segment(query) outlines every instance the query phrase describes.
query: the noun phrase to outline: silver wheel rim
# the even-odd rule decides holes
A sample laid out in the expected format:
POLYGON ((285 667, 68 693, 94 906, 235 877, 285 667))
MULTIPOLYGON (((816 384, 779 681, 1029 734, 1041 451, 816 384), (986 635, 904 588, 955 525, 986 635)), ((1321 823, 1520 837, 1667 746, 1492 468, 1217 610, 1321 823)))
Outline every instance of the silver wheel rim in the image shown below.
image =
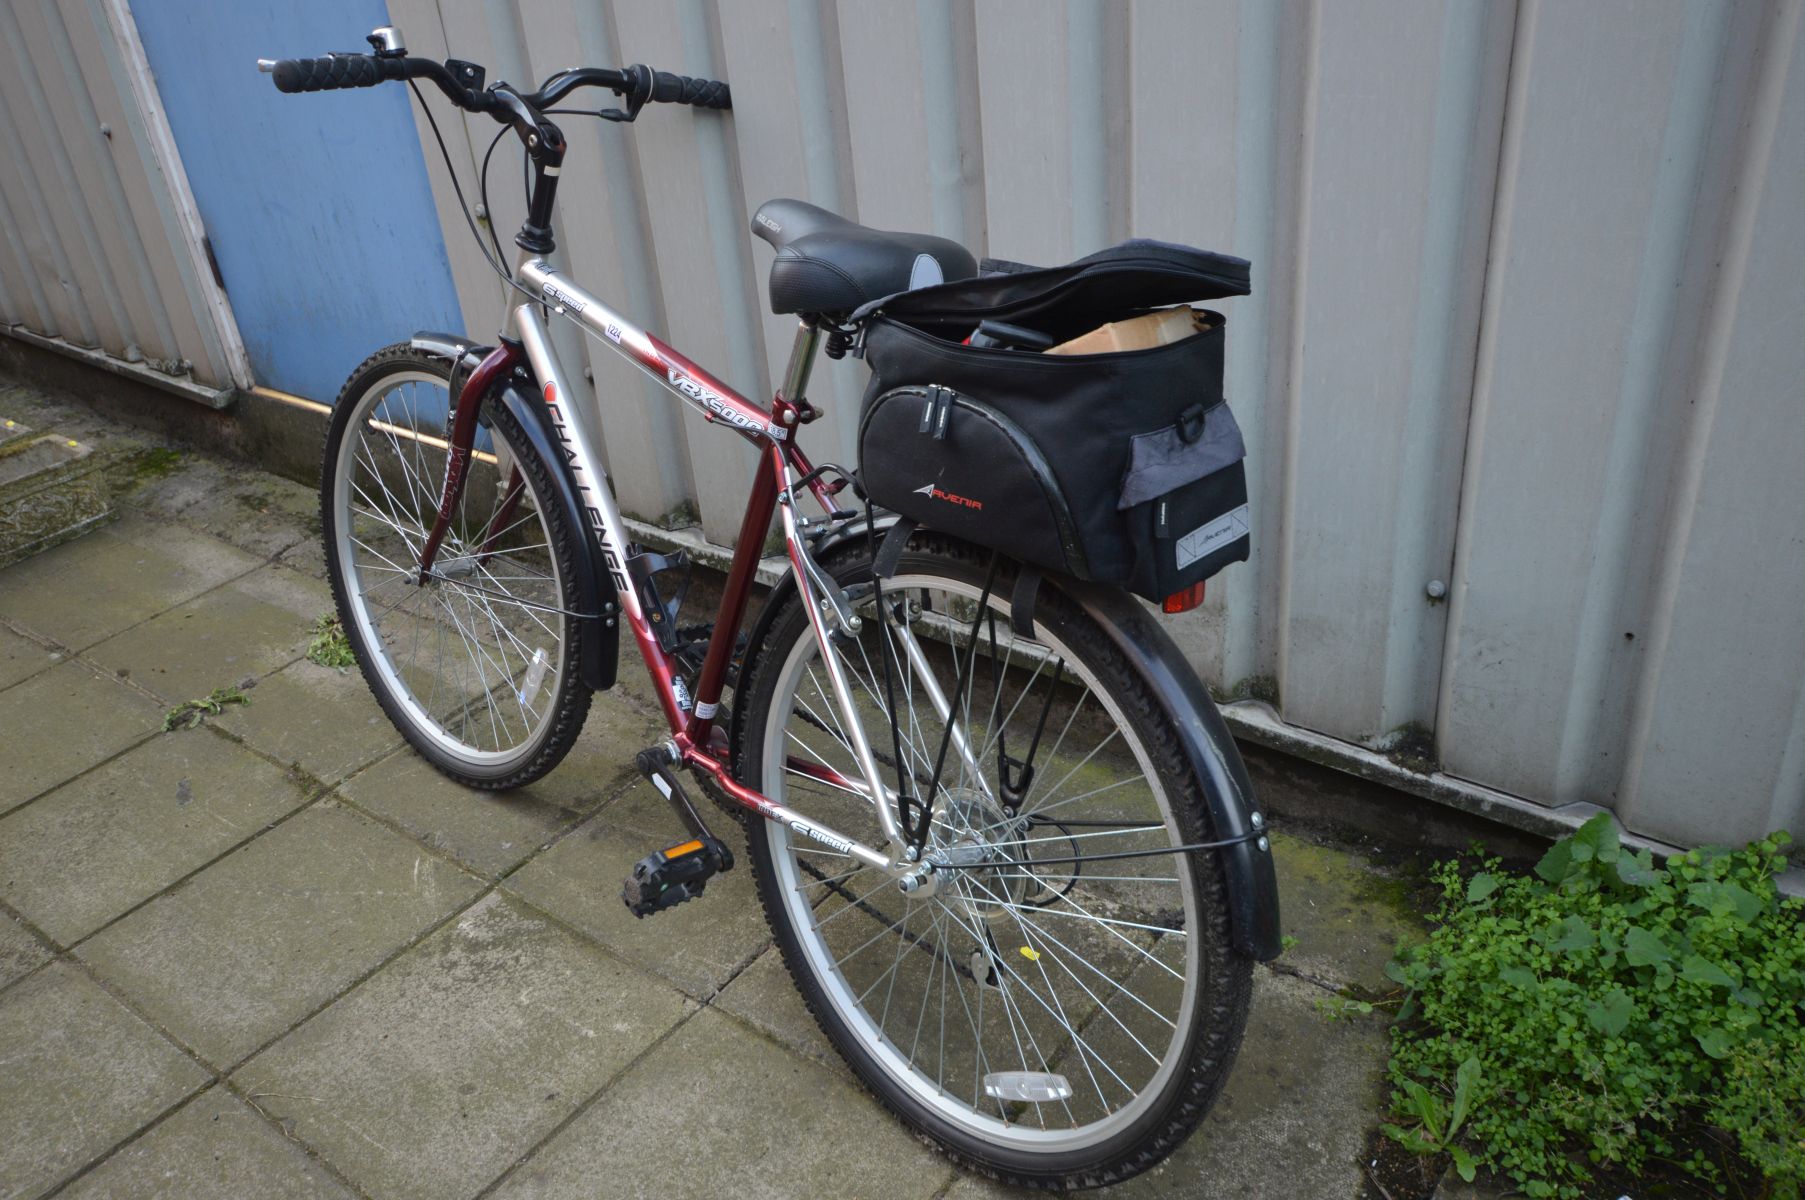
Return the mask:
MULTIPOLYGON (((1182 929, 1151 934, 1098 913, 1101 944, 1123 934, 1159 945, 1181 944, 1179 981, 1158 978, 1162 992, 1177 991, 1176 1001, 1158 1015, 1168 1018, 1169 1032, 1164 1042, 1149 1042, 1145 1030, 1163 1027, 1133 1007, 1152 998, 1130 996, 1131 986, 1106 991, 1104 976, 1083 970, 1081 939, 1065 929, 1085 921, 1074 909, 1088 908, 1094 897, 1088 893, 1039 917, 1021 912, 1024 898, 1003 892, 1010 869, 961 873, 982 881, 977 887, 942 889, 923 901, 877 882, 878 873, 839 855, 839 866, 823 871, 837 857, 829 848, 798 838, 776 822, 765 822, 776 884, 812 975, 884 1073, 926 1110, 992 1145, 1045 1154, 1086 1150, 1119 1134, 1158 1102, 1184 1061, 1201 988, 1202 954, 1189 932, 1203 928, 1191 875, 1171 856, 1105 863, 1076 869, 1113 878, 1138 869, 1133 888, 1147 879, 1167 880, 1183 914, 1182 929), (968 1078, 949 1088, 944 1018, 962 1016, 975 1044, 992 1034, 998 1005, 1014 1035, 1013 1044, 986 1050, 964 1075, 971 1078, 1018 1069, 1041 1076, 1060 1075, 1068 1080, 1075 1097, 1056 1103, 1008 1103, 967 1089, 968 1078), (881 972, 853 970, 863 947, 841 955, 829 942, 854 943, 900 918, 900 929, 886 939, 895 945, 893 964, 907 955, 928 959, 923 1005, 939 1010, 917 1020, 914 1038, 897 1018, 896 977, 884 984, 881 972), (1102 1061, 1104 1043, 1136 1044, 1129 1054, 1143 1065, 1136 1071, 1102 1061), (1000 987, 977 983, 977 969, 994 963, 999 950, 1007 970, 996 973, 1000 987), (865 896, 877 915, 865 913, 833 889, 837 886, 865 896), (918 1032, 929 1024, 939 1038, 932 1063, 918 1032), (969 980, 956 970, 966 940, 974 947, 969 980), (826 934, 828 924, 863 925, 860 934, 826 934), (1091 993, 1082 1021, 1068 1003, 1085 992, 1091 993), (1050 1045, 1042 1032, 1064 1026, 1065 1045, 1050 1045), (991 952, 984 952, 978 939, 986 923, 993 927, 991 952), (962 1004, 948 1003, 947 993, 958 987, 967 994, 962 1004), (941 914, 910 920, 908 912, 925 913, 938 903, 941 914), (1037 952, 1033 960, 1011 959, 1025 948, 1037 952), (932 1005, 936 977, 941 988, 941 1003, 932 1005), (825 884, 819 876, 843 873, 846 877, 825 884), (1097 1100, 1078 1100, 1088 1090, 1096 1093, 1097 1100), (990 1024, 979 1005, 990 1004, 990 1024), (1076 1046, 1089 1041, 1089 1055, 1076 1046)), ((770 767, 791 753, 827 763, 852 776, 850 750, 834 761, 835 743, 819 736, 836 721, 816 682, 825 687, 813 638, 805 635, 793 646, 780 671, 762 750, 764 793, 809 813, 803 796, 818 797, 824 790, 808 778, 770 767), (798 725, 817 735, 812 739, 795 736, 798 725)), ((1161 819, 1161 829, 1124 837, 1087 829, 1074 840, 1079 847, 1139 848, 1184 841, 1139 734, 1125 721, 1117 703, 1101 691, 1093 674, 1037 622, 1035 643, 1051 651, 1041 666, 1063 658, 1065 673, 1075 676, 1120 736, 1161 819)), ((863 655, 843 654, 841 659, 870 706, 878 704, 882 683, 874 662, 873 618, 862 641, 863 655)), ((924 587, 963 598, 975 608, 978 587, 945 578, 904 576, 885 584, 886 593, 924 587)), ((1171 971, 1171 955, 1161 951, 1158 963, 1136 962, 1125 952, 1129 982, 1162 966, 1171 971)), ((950 807, 989 813, 981 788, 968 786, 950 807)), ((1053 789, 1038 797, 1030 787, 1022 812, 1075 797, 1053 789)), ((889 747, 889 729, 881 717, 866 728, 875 749, 889 747)), ((915 711, 923 696, 909 695, 897 680, 898 713, 915 711)), ((839 831, 882 845, 871 827, 838 825, 839 831)), ((1049 765, 1081 756, 1073 747, 1050 757, 1049 765)), ((989 763, 981 737, 973 736, 980 760, 989 763)), ((944 672, 943 689, 950 691, 954 678, 950 668, 944 672)), ((1013 738, 1015 726, 1005 714, 1001 722, 1013 738)), ((904 756, 912 759, 917 752, 905 738, 904 756)), ((937 742, 937 724, 921 743, 937 742)), ((993 720, 1006 707, 1006 699, 992 708, 993 720)), ((1028 652, 1031 643, 1010 646, 1028 652)), ((956 774, 950 764, 943 780, 956 774)))
POLYGON ((505 502, 506 478, 496 453, 480 453, 470 464, 465 496, 436 559, 434 569, 455 576, 420 586, 408 579, 438 503, 446 459, 442 417, 448 404, 445 381, 425 371, 391 373, 357 399, 339 447, 333 494, 336 552, 350 611, 343 615, 356 629, 381 685, 417 732, 443 753, 475 770, 501 771, 532 754, 550 731, 566 655, 567 620, 560 612, 565 584, 546 521, 529 480, 507 521, 489 525, 505 502), (500 535, 488 555, 480 553, 490 531, 500 535))

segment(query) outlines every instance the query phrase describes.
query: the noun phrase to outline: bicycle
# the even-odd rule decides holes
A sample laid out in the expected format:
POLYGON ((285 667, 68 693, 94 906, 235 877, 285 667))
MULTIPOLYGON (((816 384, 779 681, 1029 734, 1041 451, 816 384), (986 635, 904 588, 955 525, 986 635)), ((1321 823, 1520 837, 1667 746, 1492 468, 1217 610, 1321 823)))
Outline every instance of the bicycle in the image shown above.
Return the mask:
POLYGON ((495 346, 428 332, 379 350, 352 372, 334 406, 322 461, 322 521, 333 594, 362 673, 384 711, 415 749, 449 777, 479 789, 520 787, 554 768, 573 744, 595 691, 613 686, 622 624, 645 662, 671 736, 636 756, 638 768, 670 802, 684 839, 638 864, 622 898, 641 917, 694 898, 734 859, 684 787, 684 772, 745 824, 753 874, 783 958, 808 1007, 852 1070, 890 1111, 963 1163, 1015 1184, 1061 1189, 1121 1180, 1158 1162, 1194 1130, 1226 1079, 1246 1023, 1252 963, 1278 952, 1276 893, 1266 832, 1242 764, 1211 699, 1154 619, 1122 592, 1049 575, 1027 613, 1015 601, 1030 573, 995 552, 843 502, 851 473, 809 460, 797 437, 818 414, 805 395, 817 351, 843 352, 854 334, 844 300, 906 289, 926 258, 970 256, 937 238, 873 231, 788 200, 762 207, 753 227, 782 251, 812 231, 805 259, 841 289, 790 287, 799 330, 781 386, 767 409, 752 403, 551 266, 551 218, 566 144, 547 113, 574 112, 630 123, 649 101, 728 109, 728 86, 636 67, 567 69, 524 93, 467 62, 410 58, 396 29, 370 34, 374 53, 258 63, 285 93, 408 82, 438 132, 417 80, 517 135, 531 166, 530 204, 511 271, 492 232, 483 253, 517 295, 495 346), (758 449, 760 460, 714 624, 679 627, 682 591, 662 582, 687 564, 632 544, 546 327, 553 315, 572 320, 758 449), (742 629, 767 528, 779 518, 789 569, 749 629, 742 629), (626 107, 591 111, 556 107, 584 87, 613 91, 626 107))

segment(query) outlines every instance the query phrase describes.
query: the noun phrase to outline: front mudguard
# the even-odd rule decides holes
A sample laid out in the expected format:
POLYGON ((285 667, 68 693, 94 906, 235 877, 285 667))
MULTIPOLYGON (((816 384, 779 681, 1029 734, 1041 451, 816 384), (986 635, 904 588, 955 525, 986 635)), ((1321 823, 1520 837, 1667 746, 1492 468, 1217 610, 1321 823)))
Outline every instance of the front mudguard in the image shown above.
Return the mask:
MULTIPOLYGON (((619 632, 618 599, 604 559, 583 515, 583 508, 532 380, 521 371, 495 385, 491 396, 510 411, 525 434, 534 453, 546 467, 573 541, 578 612, 585 615, 576 618, 583 628, 579 669, 583 682, 594 691, 611 689, 617 677, 619 632)), ((414 349, 448 360, 453 366, 452 391, 454 405, 463 381, 473 367, 492 349, 456 335, 422 331, 409 340, 414 349)))
MULTIPOLYGON (((1256 808, 1252 783, 1218 708, 1177 646, 1142 605, 1126 592, 1081 581, 1069 576, 1048 574, 1041 586, 1059 589, 1098 622, 1166 710, 1187 761, 1204 788, 1210 816, 1210 839, 1227 840, 1265 832, 1264 819, 1256 808)), ((1281 953, 1278 883, 1269 838, 1260 835, 1216 850, 1224 874, 1230 911, 1231 941, 1236 950, 1258 961, 1270 961, 1281 953)), ((749 636, 745 662, 754 663, 776 614, 797 585, 788 573, 771 592, 749 636)), ((817 559, 828 564, 836 550, 866 540, 865 522, 855 519, 828 536, 814 549, 817 559)), ((748 689, 735 688, 733 715, 733 744, 737 749, 748 689)), ((878 545, 896 516, 880 513, 876 519, 878 545)))

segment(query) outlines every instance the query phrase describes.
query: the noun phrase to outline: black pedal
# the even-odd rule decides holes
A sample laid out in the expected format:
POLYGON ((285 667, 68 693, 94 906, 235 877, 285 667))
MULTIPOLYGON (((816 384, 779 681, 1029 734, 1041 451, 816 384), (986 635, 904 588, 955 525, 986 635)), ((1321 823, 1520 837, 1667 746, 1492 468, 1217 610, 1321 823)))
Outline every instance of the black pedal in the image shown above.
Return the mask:
MULTIPOLYGON (((692 676, 700 677, 715 627, 713 623, 682 626, 677 629, 677 643, 672 653, 682 667, 692 676)), ((724 682, 730 688, 737 686, 739 672, 748 646, 748 634, 743 630, 737 635, 724 682)))
POLYGON ((622 899, 632 913, 641 919, 703 894, 707 880, 732 866, 732 856, 728 847, 711 837, 698 837, 648 856, 637 863, 622 888, 622 899))

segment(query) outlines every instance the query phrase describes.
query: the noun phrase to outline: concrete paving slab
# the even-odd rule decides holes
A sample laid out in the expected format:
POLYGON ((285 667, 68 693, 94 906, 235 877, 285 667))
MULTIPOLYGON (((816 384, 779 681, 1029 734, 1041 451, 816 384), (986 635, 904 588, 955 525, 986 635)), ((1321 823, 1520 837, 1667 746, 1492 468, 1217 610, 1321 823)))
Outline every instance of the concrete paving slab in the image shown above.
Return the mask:
POLYGON ((132 997, 146 1013, 214 1065, 226 1068, 279 1034, 470 899, 482 886, 476 879, 365 817, 328 801, 295 816, 88 941, 79 953, 103 977, 132 997))
MULTIPOLYGON (((620 782, 621 762, 633 753, 618 745, 605 753, 585 734, 563 763, 549 775, 527 787, 501 792, 466 788, 446 778, 407 746, 346 782, 339 790, 357 805, 396 823, 428 844, 491 878, 504 874, 592 812, 620 782)), ((591 725, 607 719, 599 697, 591 715, 591 725)))
MULTIPOLYGON (((614 826, 635 831, 658 843, 657 849, 680 840, 684 829, 665 797, 635 772, 633 785, 619 791, 602 810, 602 815, 614 826)), ((738 823, 728 818, 712 803, 692 777, 686 777, 685 783, 692 802, 697 805, 712 829, 722 836, 729 827, 739 832, 738 823)))
POLYGON ((115 524, 0 571, 0 614, 73 650, 80 650, 257 567, 259 559, 216 539, 171 524, 138 517, 127 517, 115 524))
POLYGON ((401 744, 402 739, 372 697, 359 671, 340 672, 302 659, 258 683, 249 705, 232 707, 216 719, 219 725, 280 762, 294 763, 329 786, 401 744))
MULTIPOLYGON (((592 788, 609 797, 618 794, 620 782, 638 777, 632 757, 640 751, 669 737, 669 730, 656 704, 646 700, 624 683, 617 683, 613 689, 593 696, 590 714, 566 764, 558 769, 560 774, 571 768, 592 788)), ((634 671, 645 674, 635 649, 623 646, 620 668, 623 677, 634 671)))
POLYGON ((315 619, 333 607, 327 587, 285 567, 266 566, 104 641, 85 652, 87 659, 160 695, 171 704, 208 695, 213 689, 259 678, 298 658, 307 649, 315 619))
POLYGON ((208 1080, 206 1072, 75 968, 57 962, 0 996, 0 1143, 0 1196, 35 1197, 87 1164, 208 1080))
POLYGON ((27 638, 21 636, 0 625, 0 689, 8 688, 63 661, 66 656, 59 652, 50 650, 27 638))
POLYGON ((471 1195, 489 1183, 679 1020, 684 1010, 680 994, 500 895, 490 896, 241 1068, 234 1079, 252 1101, 274 1115, 371 1195, 441 1199, 471 1195))
MULTIPOLYGON (((1374 1017, 1329 1020, 1316 1010, 1316 1002, 1329 994, 1315 985, 1257 967, 1249 1028, 1228 1084, 1197 1132, 1161 1165, 1120 1185, 1093 1194, 1124 1197, 1216 1196, 1309 1197, 1313 1200, 1352 1200, 1363 1193, 1362 1157, 1368 1135, 1378 1122, 1382 1074, 1389 1047, 1386 1022, 1374 1017)), ((973 1200, 980 1197, 1024 1197, 1041 1194, 1003 1187, 977 1176, 967 1176, 947 1192, 947 1200, 973 1200)))
POLYGON ((215 1086, 99 1165, 60 1194, 69 1200, 109 1200, 123 1196, 140 1200, 348 1200, 352 1195, 328 1171, 223 1087, 215 1086))
POLYGON ((733 849, 737 867, 710 880, 703 896, 642 920, 634 917, 621 901, 621 887, 636 861, 684 837, 670 816, 670 829, 656 837, 616 826, 604 816, 588 822, 509 878, 505 887, 579 929, 624 958, 673 982, 698 1000, 712 995, 770 943, 770 933, 754 889, 741 831, 723 820, 716 832, 733 849))
POLYGON ((53 954, 25 925, 8 915, 0 914, 0 989, 14 982, 46 962, 53 954))
POLYGON ((304 803, 307 796, 301 785, 267 762, 205 728, 157 736, 85 776, 0 819, 0 892, 14 908, 63 945, 71 944, 304 803))
POLYGON ((1409 904, 1404 883, 1385 875, 1357 853, 1321 846, 1284 834, 1273 835, 1273 850, 1280 883, 1282 932, 1297 939, 1297 944, 1284 953, 1284 964, 1335 987, 1353 986, 1368 992, 1389 992, 1396 987, 1383 973, 1400 942, 1420 939, 1426 929, 1422 918, 1409 904))
POLYGON ((105 679, 84 664, 70 661, 0 692, 0 745, 6 746, 6 769, 0 773, 0 814, 67 780, 159 730, 163 715, 158 703, 118 681, 105 679))
POLYGON ((806 1008, 778 952, 774 945, 733 979, 712 1002, 713 1006, 733 1014, 793 1050, 826 1066, 849 1080, 852 1075, 806 1008))
POLYGON ((328 578, 323 545, 318 536, 313 536, 299 542, 282 552, 278 559, 282 564, 309 576, 324 581, 328 578))
POLYGON ((603 1180, 607 1194, 670 1197, 874 1197, 932 1197, 946 1184, 953 1170, 852 1083, 706 1009, 614 1085, 595 1104, 533 1156, 493 1194, 500 1200, 595 1197, 603 1180))
POLYGON ((171 473, 145 482, 129 500, 134 506, 172 517, 261 558, 270 558, 308 540, 319 540, 318 491, 284 478, 203 455, 188 454, 171 473))

